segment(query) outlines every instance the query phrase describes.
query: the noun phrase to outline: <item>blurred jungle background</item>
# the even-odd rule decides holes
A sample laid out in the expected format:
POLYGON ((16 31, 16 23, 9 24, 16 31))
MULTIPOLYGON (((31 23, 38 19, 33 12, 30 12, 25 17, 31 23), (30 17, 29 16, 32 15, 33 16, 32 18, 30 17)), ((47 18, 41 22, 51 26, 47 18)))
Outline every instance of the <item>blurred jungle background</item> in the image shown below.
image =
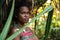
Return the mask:
MULTIPOLYGON (((53 14, 52 21, 51 22, 50 29, 48 37, 48 40, 60 40, 60 0, 26 0, 24 1, 28 2, 32 4, 31 7, 31 15, 30 20, 34 17, 36 16, 43 11, 44 11, 44 9, 50 5, 52 5, 54 9, 53 14)), ((31 23, 30 27, 33 31, 36 36, 37 36, 39 40, 43 40, 43 39, 45 36, 45 32, 46 26, 45 28, 48 15, 48 12, 44 13, 46 14, 41 15, 41 17, 36 19, 35 22, 31 23)), ((3 27, 6 21, 7 16, 8 16, 6 7, 7 8, 9 4, 9 3, 11 0, 1 0, 0 3, 1 3, 0 6, 0 32, 3 27), (1 7, 1 5, 2 5, 2 6, 1 7)), ((50 20, 49 19, 49 21, 50 21, 50 20)), ((48 24, 47 23, 47 25, 48 25, 48 24)))

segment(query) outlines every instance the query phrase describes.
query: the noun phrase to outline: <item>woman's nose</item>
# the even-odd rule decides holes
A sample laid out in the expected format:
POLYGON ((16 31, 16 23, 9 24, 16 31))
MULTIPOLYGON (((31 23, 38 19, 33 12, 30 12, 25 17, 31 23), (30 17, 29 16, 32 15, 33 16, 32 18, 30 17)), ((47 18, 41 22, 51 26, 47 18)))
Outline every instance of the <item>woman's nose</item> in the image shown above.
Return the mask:
POLYGON ((29 17, 29 14, 25 14, 25 17, 29 17))

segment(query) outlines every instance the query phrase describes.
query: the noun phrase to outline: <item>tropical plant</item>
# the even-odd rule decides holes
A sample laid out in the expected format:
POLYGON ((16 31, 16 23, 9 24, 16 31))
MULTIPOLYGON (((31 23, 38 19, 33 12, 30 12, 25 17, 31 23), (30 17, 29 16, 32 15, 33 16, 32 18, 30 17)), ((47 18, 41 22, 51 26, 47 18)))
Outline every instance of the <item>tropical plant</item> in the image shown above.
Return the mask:
POLYGON ((12 7, 11 7, 11 10, 7 20, 3 29, 3 28, 2 33, 0 33, 0 40, 5 40, 5 39, 7 40, 13 40, 17 35, 20 34, 23 30, 24 29, 31 24, 30 23, 34 22, 36 19, 41 17, 41 15, 45 14, 46 12, 49 12, 50 15, 49 15, 47 20, 49 20, 49 18, 50 18, 50 21, 47 21, 48 25, 46 24, 46 27, 48 27, 49 26, 49 28, 46 29, 46 31, 45 31, 45 38, 48 40, 48 35, 46 35, 47 32, 49 34, 49 31, 48 30, 50 29, 51 19, 53 17, 51 16, 52 14, 50 14, 50 12, 54 8, 51 5, 47 7, 46 9, 45 9, 40 13, 36 17, 32 18, 32 20, 22 27, 21 29, 19 29, 20 30, 13 34, 9 37, 6 39, 7 34, 10 26, 13 15, 13 11, 14 11, 14 3, 15 3, 15 0, 13 0, 12 7), (51 17, 51 18, 50 17, 51 17), (49 23, 48 23, 49 22, 49 23))

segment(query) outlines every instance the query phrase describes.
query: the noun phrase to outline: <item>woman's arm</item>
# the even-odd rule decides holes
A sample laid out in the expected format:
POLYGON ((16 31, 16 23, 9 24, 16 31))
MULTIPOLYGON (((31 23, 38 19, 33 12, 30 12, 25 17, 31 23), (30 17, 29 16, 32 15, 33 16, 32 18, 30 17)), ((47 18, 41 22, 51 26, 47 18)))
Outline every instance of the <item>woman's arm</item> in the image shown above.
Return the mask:
POLYGON ((20 36, 18 34, 18 36, 13 39, 15 40, 20 40, 20 36))
MULTIPOLYGON (((20 29, 13 27, 15 28, 11 28, 12 34, 19 30, 20 29)), ((20 40, 20 33, 18 36, 13 39, 14 40, 20 40)))

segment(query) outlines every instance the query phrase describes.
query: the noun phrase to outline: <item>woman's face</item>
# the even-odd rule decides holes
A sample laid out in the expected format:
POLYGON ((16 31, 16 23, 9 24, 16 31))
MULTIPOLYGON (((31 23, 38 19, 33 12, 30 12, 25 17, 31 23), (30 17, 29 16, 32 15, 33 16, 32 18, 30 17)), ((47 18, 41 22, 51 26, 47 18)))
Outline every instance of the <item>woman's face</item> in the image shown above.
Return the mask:
POLYGON ((29 20, 29 15, 30 15, 28 7, 24 6, 23 5, 20 9, 18 16, 18 21, 23 23, 27 23, 29 20))

